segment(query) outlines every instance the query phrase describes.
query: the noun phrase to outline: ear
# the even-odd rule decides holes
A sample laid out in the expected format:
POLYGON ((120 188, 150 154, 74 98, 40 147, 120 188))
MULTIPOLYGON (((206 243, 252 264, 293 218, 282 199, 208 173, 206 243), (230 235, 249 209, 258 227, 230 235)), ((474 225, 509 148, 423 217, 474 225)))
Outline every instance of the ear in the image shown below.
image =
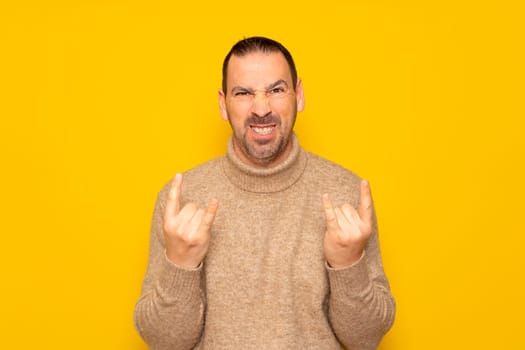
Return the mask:
POLYGON ((297 111, 298 112, 304 111, 303 110, 305 106, 304 93, 302 82, 301 79, 298 79, 295 91, 296 91, 297 111))
POLYGON ((224 93, 221 88, 218 92, 218 97, 219 107, 222 119, 226 121, 229 119, 226 107, 225 98, 226 98, 224 93))

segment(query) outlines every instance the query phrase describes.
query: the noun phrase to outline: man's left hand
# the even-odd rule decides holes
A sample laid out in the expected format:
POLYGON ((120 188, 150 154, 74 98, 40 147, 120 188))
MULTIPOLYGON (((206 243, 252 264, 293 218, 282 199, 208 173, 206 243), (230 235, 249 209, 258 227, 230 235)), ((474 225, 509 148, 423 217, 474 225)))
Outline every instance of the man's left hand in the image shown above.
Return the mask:
POLYGON ((326 217, 326 231, 324 241, 324 251, 325 257, 330 267, 335 268, 341 268, 349 266, 358 261, 361 257, 367 242, 372 232, 373 220, 373 207, 370 187, 368 181, 362 180, 360 186, 360 202, 357 210, 347 203, 344 204, 340 207, 333 207, 329 194, 323 194, 323 205, 326 217))

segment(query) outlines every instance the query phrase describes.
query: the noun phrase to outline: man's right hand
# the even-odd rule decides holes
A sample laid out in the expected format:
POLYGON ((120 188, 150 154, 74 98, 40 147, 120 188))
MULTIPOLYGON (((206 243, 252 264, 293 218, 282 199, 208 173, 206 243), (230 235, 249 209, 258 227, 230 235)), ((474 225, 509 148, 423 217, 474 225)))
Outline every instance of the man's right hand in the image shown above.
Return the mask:
POLYGON ((167 199, 165 212, 163 229, 166 245, 166 252, 167 258, 177 265, 184 268, 197 268, 203 260, 208 251, 211 227, 217 211, 218 205, 217 199, 212 199, 209 203, 206 209, 199 208, 193 203, 188 203, 180 210, 180 197, 182 182, 182 174, 177 174, 171 184, 167 199))

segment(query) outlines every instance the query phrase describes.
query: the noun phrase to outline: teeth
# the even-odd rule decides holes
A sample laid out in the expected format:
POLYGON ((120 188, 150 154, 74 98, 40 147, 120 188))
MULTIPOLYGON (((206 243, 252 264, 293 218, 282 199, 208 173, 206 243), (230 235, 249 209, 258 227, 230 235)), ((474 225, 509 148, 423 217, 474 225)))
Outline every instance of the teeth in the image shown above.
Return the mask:
POLYGON ((274 129, 271 127, 266 127, 262 128, 256 127, 252 127, 253 130, 258 134, 262 135, 266 135, 270 133, 274 129))

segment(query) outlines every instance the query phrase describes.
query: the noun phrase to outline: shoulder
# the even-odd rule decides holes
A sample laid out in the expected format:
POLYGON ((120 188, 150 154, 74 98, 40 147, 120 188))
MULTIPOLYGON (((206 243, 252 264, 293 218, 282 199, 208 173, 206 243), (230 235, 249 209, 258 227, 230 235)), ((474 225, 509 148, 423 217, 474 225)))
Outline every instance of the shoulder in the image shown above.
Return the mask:
POLYGON ((359 192, 361 178, 352 171, 332 161, 309 152, 307 152, 308 158, 308 165, 304 175, 308 181, 316 186, 324 193, 329 193, 335 198, 345 198, 352 202, 357 200, 359 192))
POLYGON ((190 202, 188 201, 194 202, 201 207, 206 206, 211 198, 216 198, 221 191, 224 191, 224 187, 227 182, 224 174, 223 165, 225 158, 224 156, 212 159, 183 172, 183 179, 181 191, 181 203, 190 202))
POLYGON ((323 177, 326 181, 331 181, 349 183, 358 183, 362 179, 352 171, 332 161, 309 152, 307 152, 308 158, 308 167, 310 171, 318 173, 318 177, 323 177))
POLYGON ((188 170, 183 173, 184 179, 186 182, 186 179, 188 183, 198 183, 210 181, 223 173, 222 168, 222 163, 224 156, 209 160, 188 170))
MULTIPOLYGON (((181 197, 186 199, 188 193, 196 194, 205 193, 218 182, 223 182, 223 177, 222 162, 224 157, 219 157, 207 161, 185 171, 181 172, 183 175, 183 180, 181 192, 181 197)), ((166 197, 171 185, 171 180, 164 184, 159 193, 159 198, 163 201, 166 197)))

